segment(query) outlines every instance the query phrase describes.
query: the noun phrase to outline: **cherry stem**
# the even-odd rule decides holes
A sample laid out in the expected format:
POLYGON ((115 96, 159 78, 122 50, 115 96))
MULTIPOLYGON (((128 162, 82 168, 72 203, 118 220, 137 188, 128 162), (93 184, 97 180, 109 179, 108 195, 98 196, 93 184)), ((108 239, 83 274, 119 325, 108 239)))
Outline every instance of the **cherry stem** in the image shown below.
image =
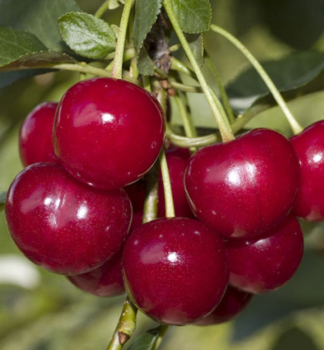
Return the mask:
POLYGON ((100 18, 101 18, 104 13, 108 10, 108 6, 111 0, 106 0, 98 9, 94 15, 95 17, 100 18))
MULTIPOLYGON (((176 134, 169 128, 167 128, 166 135, 174 145, 185 148, 197 147, 198 148, 210 145, 221 141, 219 133, 213 133, 209 135, 198 137, 187 137, 176 134)), ((266 105, 262 106, 255 106, 237 118, 233 124, 230 125, 235 135, 239 131, 254 117, 268 108, 266 105)))
POLYGON ((111 341, 106 350, 118 350, 122 349, 124 345, 130 338, 135 330, 136 326, 136 317, 137 309, 127 297, 124 302, 123 309, 118 323, 115 332, 111 341))
POLYGON ((294 134, 300 133, 303 129, 294 117, 287 105, 285 101, 277 88, 269 76, 261 65, 248 49, 237 39, 235 37, 225 30, 216 25, 212 24, 211 26, 211 30, 223 36, 239 49, 255 68, 269 89, 273 96, 285 115, 292 129, 294 134))
POLYGON ((210 70, 213 75, 218 87, 219 91, 221 95, 225 110, 229 120, 232 124, 235 120, 235 118, 231 107, 229 101, 225 88, 219 73, 216 67, 207 51, 205 51, 205 58, 210 70))
POLYGON ((204 77, 197 61, 193 53, 190 48, 185 36, 183 33, 174 13, 170 0, 163 0, 163 4, 167 14, 179 39, 186 54, 192 66, 195 73, 212 111, 218 125, 223 141, 226 142, 233 140, 234 136, 231 129, 228 127, 228 123, 224 120, 223 116, 219 109, 219 106, 215 102, 210 89, 204 77))
POLYGON ((158 181, 159 171, 158 163, 156 163, 152 169, 150 171, 147 177, 146 178, 146 189, 144 205, 143 214, 143 224, 151 221, 156 219, 157 218, 158 206, 158 181))
POLYGON ((175 217, 175 213, 173 199, 172 191, 169 173, 167 162, 164 150, 162 149, 159 156, 160 166, 162 176, 164 192, 165 200, 165 210, 166 216, 167 218, 171 218, 175 217))
POLYGON ((122 69, 124 52, 128 25, 131 9, 133 4, 133 0, 126 0, 122 14, 121 19, 117 41, 114 59, 113 61, 113 65, 111 73, 111 77, 114 78, 118 79, 122 79, 122 69))
POLYGON ((156 338, 152 347, 152 350, 157 350, 161 343, 169 327, 168 325, 162 324, 158 327, 159 331, 158 336, 156 338))

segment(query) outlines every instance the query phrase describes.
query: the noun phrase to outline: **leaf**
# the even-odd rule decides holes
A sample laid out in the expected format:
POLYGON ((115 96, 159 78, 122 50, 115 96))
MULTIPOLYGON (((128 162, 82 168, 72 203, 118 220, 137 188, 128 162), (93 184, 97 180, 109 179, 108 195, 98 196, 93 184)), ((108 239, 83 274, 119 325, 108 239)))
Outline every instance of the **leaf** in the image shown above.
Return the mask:
POLYGON ((298 327, 294 326, 284 332, 278 337, 273 345, 272 344, 271 350, 285 350, 289 349, 300 350, 319 350, 316 344, 311 335, 307 333, 303 330, 298 327))
POLYGON ((4 210, 6 197, 7 197, 7 191, 3 191, 5 192, 1 192, 0 195, 0 211, 4 210))
POLYGON ((142 47, 137 58, 137 66, 140 74, 147 76, 152 76, 154 73, 154 64, 153 62, 149 56, 145 48, 146 47, 142 47))
POLYGON ((202 66, 204 62, 204 55, 203 57, 204 51, 203 38, 201 34, 187 34, 186 37, 188 41, 190 47, 200 67, 201 66, 202 66))
POLYGON ((76 12, 70 12, 59 18, 59 23, 61 32, 63 39, 71 49, 80 55, 88 58, 97 59, 103 58, 115 49, 116 43, 116 37, 114 32, 109 25, 109 24, 104 21, 89 14, 76 12))
POLYGON ((159 334, 160 328, 162 326, 149 330, 145 333, 139 336, 131 345, 128 349, 129 350, 153 350, 154 348, 155 343, 159 334))
POLYGON ((67 55, 50 51, 45 47, 43 43, 38 40, 33 34, 3 27, 0 26, 0 71, 6 71, 30 68, 40 67, 49 63, 74 62, 74 59, 67 55))
POLYGON ((182 30, 187 33, 195 34, 210 30, 209 29, 212 16, 212 9, 209 0, 170 0, 171 5, 182 30))
POLYGON ((135 3, 135 8, 134 31, 134 43, 137 51, 139 52, 142 46, 147 35, 151 29, 156 20, 161 8, 162 4, 162 0, 149 0, 151 1, 143 0, 137 0, 135 3))
POLYGON ((43 42, 46 47, 55 51, 64 52, 66 51, 66 47, 63 42, 60 34, 59 27, 57 22, 58 18, 68 12, 81 12, 81 10, 77 4, 72 0, 0 0, 0 25, 14 28, 20 30, 25 30, 37 36, 39 40, 43 42))
POLYGON ((274 322, 276 322, 290 315, 295 311, 322 306, 324 305, 324 281, 322 277, 324 273, 324 257, 315 252, 305 252, 302 263, 296 273, 292 280, 276 292, 263 295, 256 295, 253 299, 249 306, 236 320, 234 324, 234 331, 233 335, 235 342, 250 336, 264 327, 274 322))
POLYGON ((11 84, 20 79, 21 79, 37 75, 46 73, 52 70, 44 69, 27 69, 29 70, 12 71, 0 73, 0 89, 5 87, 11 84))
MULTIPOLYGON (((323 80, 320 74, 324 72, 324 52, 308 51, 291 55, 280 60, 264 62, 262 65, 280 91, 285 93, 285 96, 290 99, 296 96, 304 93, 308 93, 321 90, 324 86, 323 80), (315 82, 315 78, 320 78, 315 82), (311 89, 308 84, 312 85, 311 89)), ((259 98, 261 103, 269 103, 274 104, 273 98, 270 95, 268 88, 252 66, 237 77, 232 83, 227 86, 227 92, 229 96, 232 107, 237 111, 241 112, 253 105, 259 98)))

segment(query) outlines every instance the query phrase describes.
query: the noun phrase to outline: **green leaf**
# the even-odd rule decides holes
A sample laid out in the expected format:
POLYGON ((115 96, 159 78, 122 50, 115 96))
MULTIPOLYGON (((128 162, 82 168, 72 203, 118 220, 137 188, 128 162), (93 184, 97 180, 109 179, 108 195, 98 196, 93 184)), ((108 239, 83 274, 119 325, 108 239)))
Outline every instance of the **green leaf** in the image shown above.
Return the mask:
POLYGON ((152 76, 154 73, 154 64, 153 62, 149 56, 145 48, 146 47, 142 47, 137 58, 137 66, 140 74, 147 76, 152 76))
POLYGON ((187 34, 186 37, 190 47, 200 67, 201 66, 202 66, 204 62, 204 49, 203 38, 201 34, 187 34))
POLYGON ((147 35, 151 29, 156 20, 161 8, 162 0, 149 0, 151 1, 143 0, 137 0, 135 3, 135 8, 134 31, 134 43, 137 50, 139 52, 142 46, 147 35))
POLYGON ((182 30, 187 33, 197 34, 209 30, 211 20, 212 16, 212 9, 209 0, 170 0, 171 5, 182 30))
POLYGON ((4 210, 6 197, 7 197, 7 191, 3 191, 5 192, 1 192, 0 195, 0 211, 4 210))
POLYGON ((104 21, 89 14, 74 12, 70 12, 59 18, 59 24, 63 39, 71 49, 80 55, 88 58, 97 59, 103 58, 115 49, 116 43, 116 37, 114 32, 109 25, 109 24, 104 21))
MULTIPOLYGON (((288 56, 280 60, 264 62, 262 65, 269 75, 279 90, 284 93, 285 98, 291 99, 301 94, 313 92, 321 90, 324 86, 322 75, 324 71, 324 52, 308 51, 288 56)), ((251 106, 257 103, 266 103, 275 104, 271 96, 267 87, 252 66, 237 77, 231 84, 227 86, 227 90, 232 107, 237 111, 242 112, 251 106)))
POLYGON ((79 6, 72 0, 0 0, 0 25, 14 28, 20 30, 25 30, 35 35, 48 48, 54 51, 63 52, 67 52, 67 47, 63 42, 60 33, 59 27, 57 22, 58 18, 68 12, 81 12, 79 6))
POLYGON ((43 43, 32 34, 27 32, 18 31, 11 28, 0 27, 0 71, 7 71, 41 67, 49 63, 75 62, 74 59, 67 55, 51 51, 46 48, 43 43))
POLYGON ((157 327, 157 328, 152 329, 141 335, 134 341, 128 349, 129 350, 153 350, 156 341, 159 334, 160 328, 161 327, 157 327))

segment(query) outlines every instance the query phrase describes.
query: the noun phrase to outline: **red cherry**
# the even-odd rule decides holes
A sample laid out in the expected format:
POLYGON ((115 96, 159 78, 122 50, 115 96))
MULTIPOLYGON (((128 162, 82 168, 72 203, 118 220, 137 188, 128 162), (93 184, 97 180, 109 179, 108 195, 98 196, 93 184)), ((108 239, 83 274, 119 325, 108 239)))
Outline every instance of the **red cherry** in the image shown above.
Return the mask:
POLYGON ((136 212, 143 212, 145 197, 146 183, 145 179, 141 179, 136 182, 124 188, 131 201, 133 207, 133 211, 136 212))
POLYGON ((229 237, 243 237, 252 236, 264 233, 279 223, 290 211, 298 189, 299 181, 299 165, 297 157, 290 142, 283 136, 275 131, 264 129, 255 129, 243 135, 239 136, 233 141, 224 144, 220 143, 200 149, 190 159, 185 175, 185 187, 192 208, 198 219, 211 225, 219 234, 229 237))
POLYGON ((296 152, 300 162, 301 172, 301 182, 300 187, 293 209, 293 213, 297 216, 309 221, 324 221, 324 136, 324 120, 312 124, 301 133, 291 138, 291 142, 296 152))
POLYGON ((199 221, 186 218, 161 218, 143 225, 132 233, 126 241, 122 261, 124 272, 125 287, 133 301, 141 310, 156 321, 169 324, 182 325, 194 322, 211 312, 221 300, 227 286, 228 278, 228 271, 226 253, 222 240, 216 233, 199 221))
POLYGON ((119 295, 124 293, 125 291, 123 283, 122 268, 121 262, 122 254, 122 249, 120 249, 119 252, 101 266, 89 272, 82 274, 73 276, 69 276, 68 279, 76 286, 82 290, 86 292, 97 296, 104 297, 110 297, 119 295))
MULTIPOLYGON (((188 149, 184 149, 172 147, 166 151, 166 156, 169 172, 173 197, 175 212, 176 216, 181 217, 186 217, 193 218, 195 217, 190 208, 186 195, 184 188, 183 179, 185 169, 187 165, 187 162, 190 157, 190 153, 188 149)), ((163 184, 162 177, 160 173, 159 177, 158 202, 158 217, 165 217, 165 202, 163 184)))
POLYGON ((126 238, 131 219, 132 211, 130 201, 124 190, 102 191, 88 186, 76 180, 65 171, 60 165, 52 163, 37 163, 26 168, 15 178, 8 192, 5 209, 8 227, 12 237, 20 250, 33 262, 52 272, 68 275, 84 273, 101 265, 116 253, 126 238))
POLYGON ((291 278, 299 266, 303 253, 303 235, 298 222, 295 217, 289 216, 284 219, 280 225, 265 235, 248 239, 236 239, 228 240, 227 245, 230 269, 230 284, 238 288, 251 293, 266 293, 278 289, 291 278))
POLYGON ((229 285, 221 302, 220 303, 213 312, 199 321, 194 324, 199 325, 213 325, 218 324, 232 320, 235 317, 241 312, 242 312, 252 299, 253 294, 248 293, 237 289, 229 285))
POLYGON ((68 90, 60 101, 56 114, 54 132, 54 148, 65 168, 78 179, 95 187, 105 189, 111 189, 123 187, 134 182, 140 178, 151 168, 158 156, 163 140, 165 125, 162 111, 157 102, 143 89, 135 85, 122 80, 116 80, 108 78, 95 78, 78 82, 68 90))
POLYGON ((19 148, 21 161, 24 166, 39 162, 54 162, 58 161, 54 151, 52 139, 53 127, 55 113, 58 103, 52 102, 45 102, 34 108, 27 116, 20 130, 19 143, 19 148))

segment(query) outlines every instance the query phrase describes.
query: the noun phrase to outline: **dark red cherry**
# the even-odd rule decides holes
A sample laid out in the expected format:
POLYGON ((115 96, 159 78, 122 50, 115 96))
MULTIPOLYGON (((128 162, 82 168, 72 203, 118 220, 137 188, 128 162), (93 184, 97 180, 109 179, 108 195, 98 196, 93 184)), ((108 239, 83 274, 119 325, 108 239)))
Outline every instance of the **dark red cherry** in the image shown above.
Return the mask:
POLYGON ((224 144, 220 143, 200 149, 190 159, 185 175, 185 188, 193 211, 200 220, 209 224, 220 234, 229 237, 248 237, 264 233, 279 223, 290 211, 298 189, 299 181, 299 163, 295 152, 290 142, 282 135, 274 131, 266 129, 255 129, 238 137, 233 141, 224 144))
POLYGON ((101 265, 116 253, 126 239, 131 219, 132 211, 130 201, 124 190, 102 191, 86 185, 76 180, 59 165, 52 163, 37 163, 26 168, 15 178, 8 192, 5 209, 7 222, 10 234, 20 250, 33 262, 52 272, 68 275, 85 273, 101 265))
POLYGON ((136 212, 143 212, 145 198, 146 182, 145 178, 141 179, 134 183, 124 188, 131 201, 133 207, 133 211, 136 212))
POLYGON ((252 299, 253 294, 241 291, 229 285, 220 303, 213 312, 199 321, 194 324, 199 325, 213 325, 218 324, 232 320, 235 317, 241 312, 242 312, 252 299))
POLYGON ((276 290, 289 280, 293 275, 297 269, 301 261, 303 253, 303 235, 296 217, 289 216, 284 219, 280 225, 265 235, 248 239, 236 239, 228 240, 226 244, 228 251, 230 270, 230 284, 238 288, 251 293, 264 293, 276 290))
POLYGON ((220 301, 225 291, 228 281, 228 268, 225 248, 221 239, 216 233, 199 221, 187 218, 161 218, 145 224, 131 233, 125 244, 122 261, 124 272, 125 287, 134 303, 145 313, 156 321, 169 324, 182 325, 194 322, 211 312, 220 301))
POLYGON ((101 266, 89 272, 82 274, 73 276, 69 276, 68 279, 76 286, 87 293, 102 297, 110 297, 119 295, 125 292, 123 281, 121 260, 122 254, 122 248, 121 250, 101 266))
POLYGON ((56 114, 54 132, 54 150, 64 166, 73 176, 86 183, 102 189, 113 189, 123 187, 134 182, 140 178, 151 168, 158 156, 163 140, 165 125, 162 110, 157 102, 142 88, 125 81, 106 78, 95 78, 79 82, 70 88, 61 99, 56 114))
POLYGON ((54 162, 58 160, 54 152, 53 143, 53 126, 55 113, 58 103, 52 102, 45 102, 34 108, 28 115, 22 125, 19 138, 19 148, 21 161, 24 166, 39 162, 54 162))
POLYGON ((300 162, 301 172, 301 182, 300 187, 293 209, 293 214, 308 221, 324 221, 324 120, 312 124, 301 133, 291 138, 291 142, 296 152, 300 162))
MULTIPOLYGON (((187 165, 187 162, 190 156, 190 153, 188 149, 184 149, 172 147, 166 151, 166 156, 169 172, 174 204, 175 212, 176 216, 181 217, 186 217, 193 218, 195 217, 191 210, 185 193, 183 181, 184 172, 187 165)), ((158 204, 158 217, 165 217, 165 204, 163 184, 162 177, 160 173, 159 177, 158 204)))

